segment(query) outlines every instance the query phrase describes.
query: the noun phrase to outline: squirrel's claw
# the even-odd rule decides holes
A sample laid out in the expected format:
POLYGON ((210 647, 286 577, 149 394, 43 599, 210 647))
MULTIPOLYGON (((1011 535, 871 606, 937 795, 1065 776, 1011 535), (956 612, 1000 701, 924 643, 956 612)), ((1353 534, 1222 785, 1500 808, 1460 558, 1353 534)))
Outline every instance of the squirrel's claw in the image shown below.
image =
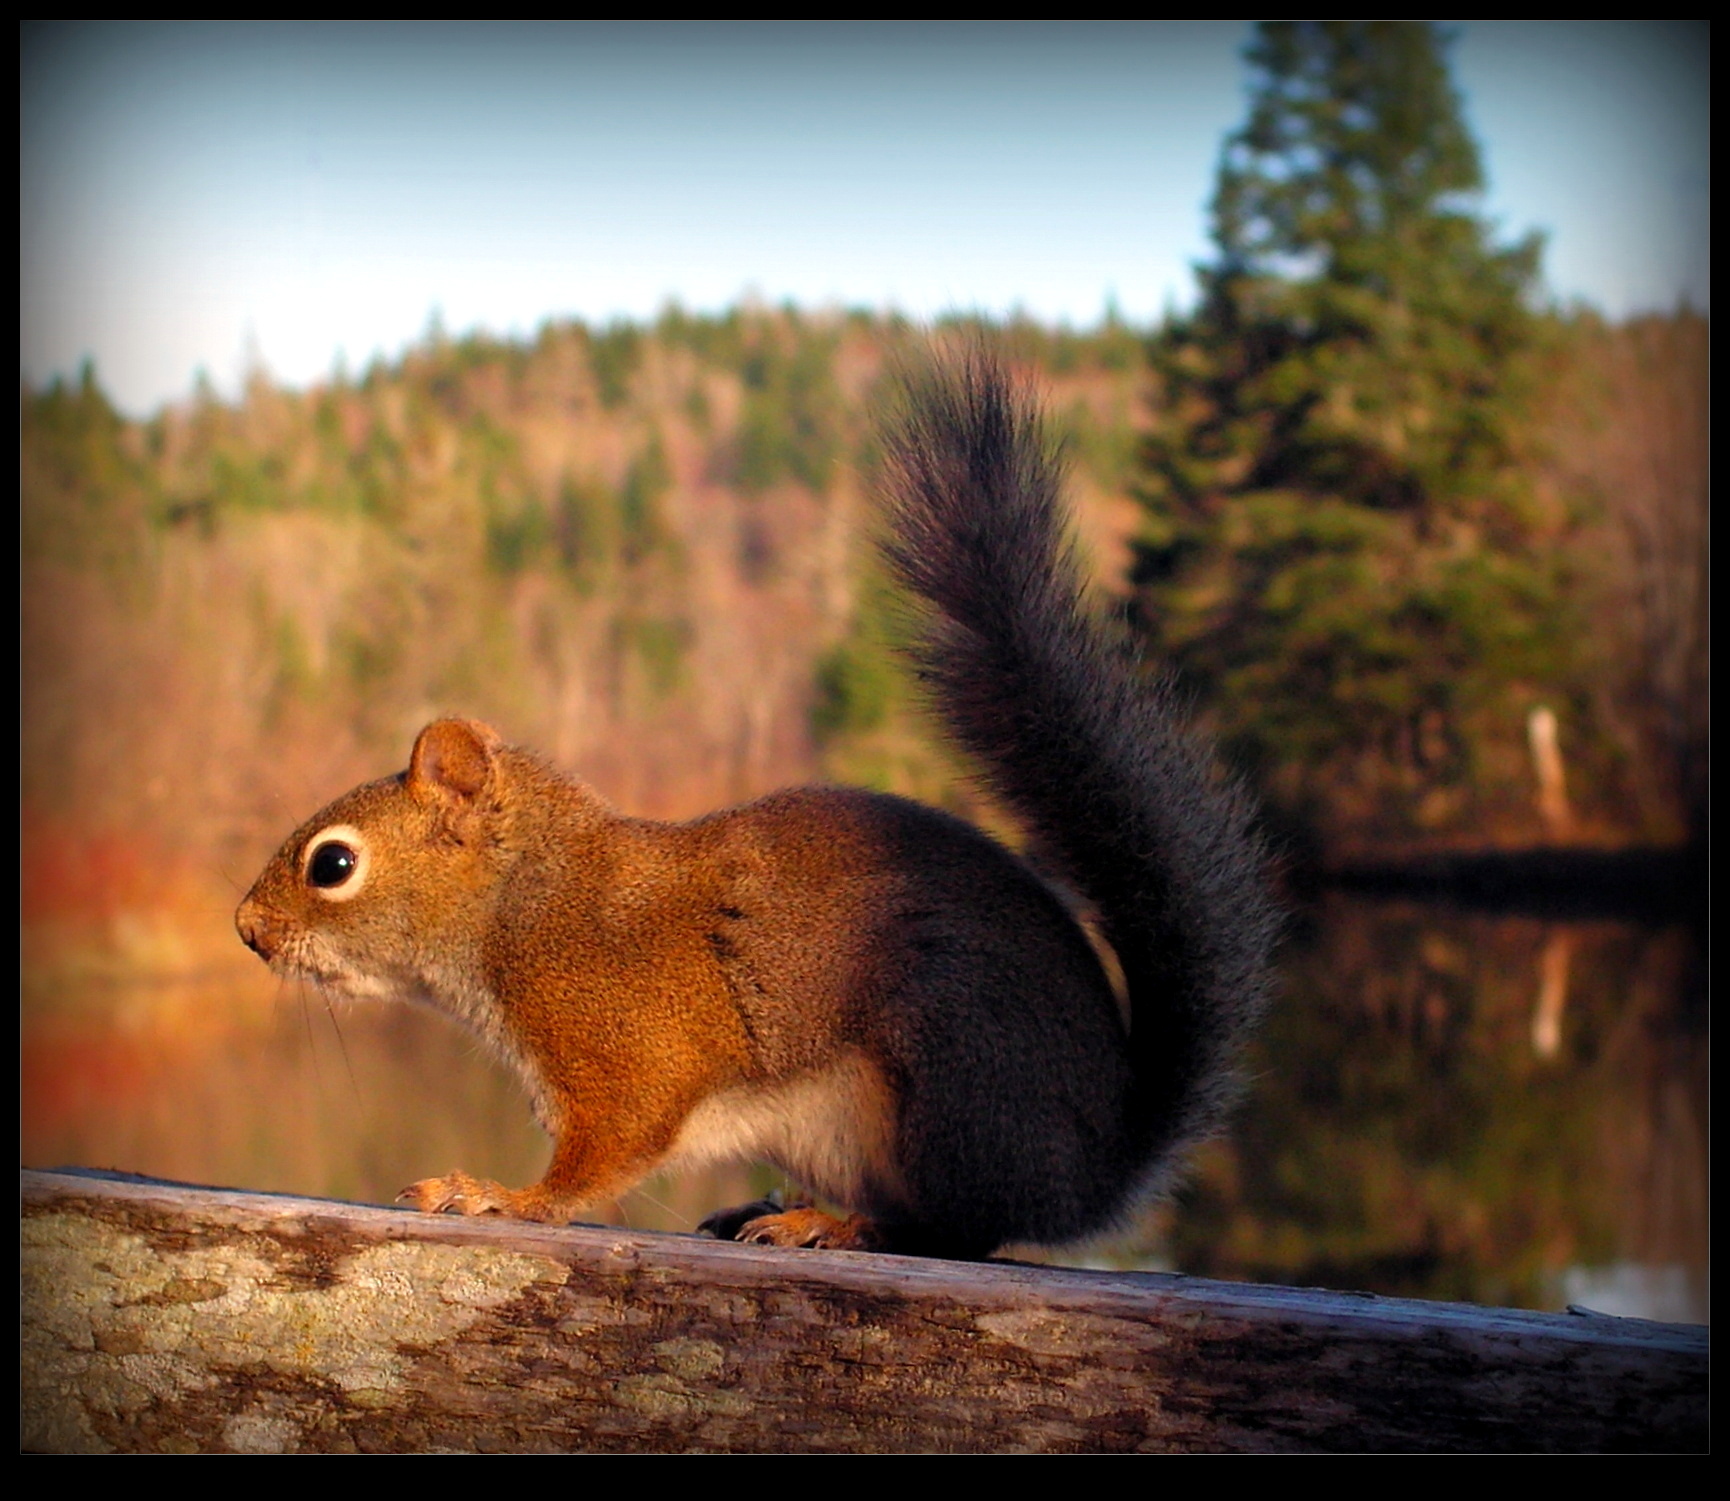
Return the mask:
POLYGON ((397 1197, 397 1202, 406 1203, 424 1212, 437 1213, 452 1211, 468 1216, 509 1211, 510 1191, 493 1182, 477 1179, 462 1171, 454 1171, 446 1176, 421 1180, 403 1189, 397 1197))

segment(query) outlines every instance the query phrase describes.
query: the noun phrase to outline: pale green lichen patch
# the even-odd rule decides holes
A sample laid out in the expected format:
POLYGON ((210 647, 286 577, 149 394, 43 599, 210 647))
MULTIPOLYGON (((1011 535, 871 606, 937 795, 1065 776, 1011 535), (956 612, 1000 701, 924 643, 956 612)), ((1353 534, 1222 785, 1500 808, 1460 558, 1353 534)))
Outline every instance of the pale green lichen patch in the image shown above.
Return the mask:
MULTIPOLYGON (((316 1383, 352 1394, 358 1405, 376 1409, 400 1399, 417 1351, 460 1335, 535 1285, 561 1286, 567 1272, 558 1261, 511 1250, 398 1241, 376 1243, 322 1265, 316 1280, 304 1276, 302 1249, 256 1233, 166 1244, 82 1214, 48 1213, 26 1217, 21 1228, 25 1447, 60 1451, 101 1449, 104 1419, 126 1420, 154 1405, 177 1403, 213 1383, 213 1372, 254 1371, 264 1378, 316 1383)), ((299 1406, 261 1391, 259 1403, 223 1423, 221 1441, 229 1448, 275 1452, 293 1448, 299 1406)))
POLYGON ((725 1353, 720 1344, 710 1340, 689 1338, 664 1341, 653 1346, 651 1352, 658 1365, 668 1373, 688 1381, 703 1381, 711 1378, 721 1370, 725 1362, 725 1353))
POLYGON ((292 1452, 299 1448, 299 1425, 291 1416, 260 1411, 249 1411, 237 1415, 223 1425, 222 1436, 227 1449, 242 1453, 275 1453, 292 1452))
POLYGON ((615 1403, 654 1421, 687 1426, 715 1417, 740 1417, 749 1413, 754 1405, 748 1397, 732 1390, 715 1388, 693 1388, 672 1375, 628 1375, 617 1383, 614 1393, 615 1403))
MULTIPOLYGON (((1015 1309, 979 1315, 975 1321, 981 1330, 1035 1355, 1072 1359, 1097 1359, 1100 1349, 1109 1349, 1120 1337, 1119 1322, 1110 1318, 1069 1311, 1060 1314, 1037 1309, 1015 1309)), ((1157 1331, 1149 1329, 1147 1335, 1148 1346, 1168 1343, 1157 1331)))

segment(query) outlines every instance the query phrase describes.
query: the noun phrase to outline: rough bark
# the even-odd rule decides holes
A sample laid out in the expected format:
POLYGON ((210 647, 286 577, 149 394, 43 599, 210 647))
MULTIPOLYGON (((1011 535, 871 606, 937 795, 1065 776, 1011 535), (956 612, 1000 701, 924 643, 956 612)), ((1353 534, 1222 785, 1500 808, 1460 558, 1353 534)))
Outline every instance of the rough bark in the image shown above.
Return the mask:
POLYGON ((610 1451, 1704 1450, 1706 1443, 1707 1330, 1593 1316, 1540 1314, 1188 1279, 739 1246, 686 1237, 431 1216, 325 1201, 26 1171, 23 1175, 22 1446, 37 1451, 610 1451))

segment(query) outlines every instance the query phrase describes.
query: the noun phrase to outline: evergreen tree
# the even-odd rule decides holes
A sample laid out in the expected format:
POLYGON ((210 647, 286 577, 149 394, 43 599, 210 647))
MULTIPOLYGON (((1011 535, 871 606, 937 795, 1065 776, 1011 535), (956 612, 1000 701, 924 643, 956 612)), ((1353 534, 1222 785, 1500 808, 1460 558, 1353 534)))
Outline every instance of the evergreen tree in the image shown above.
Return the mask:
POLYGON ((1522 695, 1553 673, 1552 587, 1538 546, 1530 493, 1516 461, 1539 322, 1527 306, 1537 282, 1539 241, 1499 249, 1471 202, 1483 185, 1479 160, 1444 65, 1444 37, 1425 24, 1265 23, 1246 55, 1257 76, 1249 122, 1226 143, 1213 208, 1217 261, 1202 270, 1199 309, 1155 339, 1152 361, 1163 390, 1146 454, 1146 521, 1135 565, 1143 621, 1217 713, 1227 740, 1277 804, 1335 825, 1435 827, 1468 811, 1487 739, 1523 736, 1522 695))

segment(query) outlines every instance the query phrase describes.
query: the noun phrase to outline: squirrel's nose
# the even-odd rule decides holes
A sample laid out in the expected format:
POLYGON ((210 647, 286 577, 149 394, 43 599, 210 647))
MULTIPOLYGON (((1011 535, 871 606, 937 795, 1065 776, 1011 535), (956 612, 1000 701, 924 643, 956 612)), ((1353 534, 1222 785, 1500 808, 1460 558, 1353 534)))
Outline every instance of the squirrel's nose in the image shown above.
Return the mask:
POLYGON ((236 914, 235 923, 238 934, 249 949, 268 962, 271 957, 270 942, 270 926, 263 912, 250 894, 240 905, 236 914))

